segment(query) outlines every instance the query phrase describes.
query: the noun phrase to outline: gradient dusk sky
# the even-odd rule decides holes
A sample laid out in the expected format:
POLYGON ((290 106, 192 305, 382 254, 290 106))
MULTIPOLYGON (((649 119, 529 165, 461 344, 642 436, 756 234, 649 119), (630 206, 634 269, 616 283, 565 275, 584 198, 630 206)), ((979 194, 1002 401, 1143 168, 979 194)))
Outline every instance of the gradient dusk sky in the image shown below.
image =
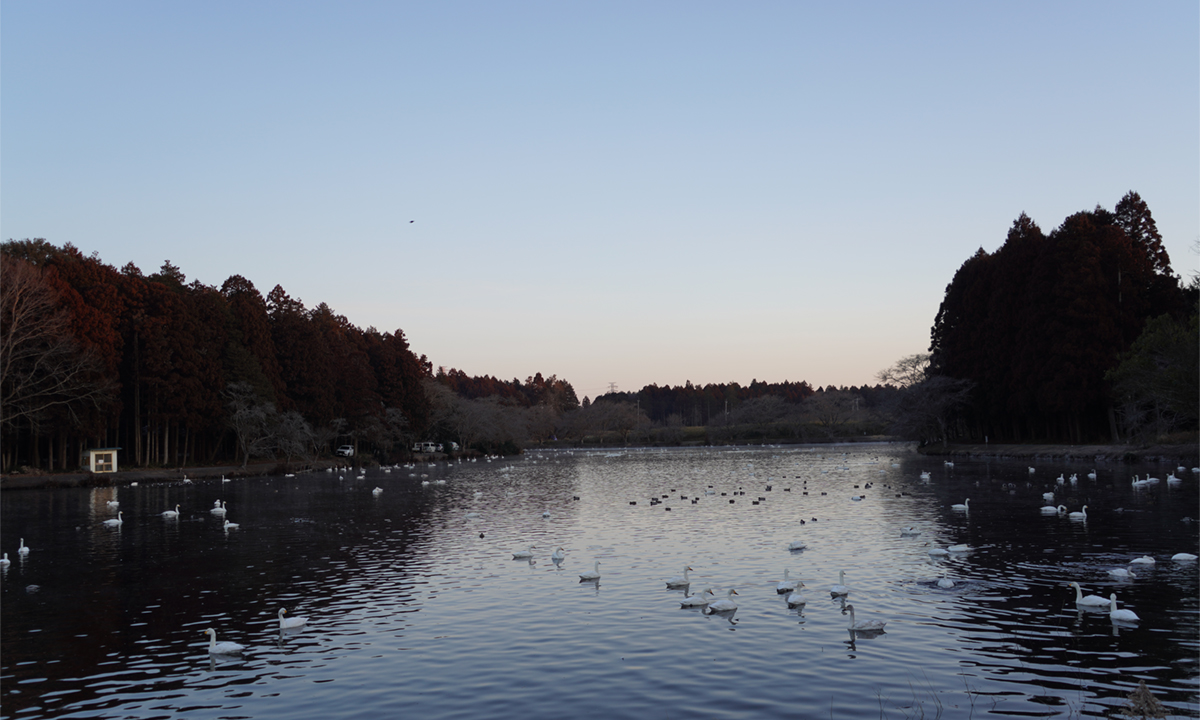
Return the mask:
POLYGON ((874 374, 903 356, 928 350, 930 327, 953 272, 980 247, 994 252, 1021 211, 1049 232, 1073 212, 1114 205, 1130 189, 1149 203, 1178 274, 1196 273, 1200 215, 1200 6, 1194 0, 1154 2, 296 2, 5 2, 0 7, 0 237, 72 244, 118 268, 129 262, 152 274, 168 259, 193 280, 217 286, 234 273, 249 278, 264 296, 277 284, 311 308, 322 301, 360 327, 405 331, 414 351, 439 365, 503 379, 553 373, 572 382, 580 398, 650 384, 804 380, 815 386, 874 384, 874 374))

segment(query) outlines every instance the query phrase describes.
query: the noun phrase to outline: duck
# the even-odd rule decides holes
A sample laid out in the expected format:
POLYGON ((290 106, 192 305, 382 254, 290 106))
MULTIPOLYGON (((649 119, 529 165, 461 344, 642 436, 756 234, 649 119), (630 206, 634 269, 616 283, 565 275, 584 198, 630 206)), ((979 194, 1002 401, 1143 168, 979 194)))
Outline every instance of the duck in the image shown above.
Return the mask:
MULTIPOLYGON (((119 527, 123 522, 122 512, 119 512, 117 518, 109 519, 103 522, 104 525, 110 527, 119 527)), ((20 550, 22 554, 27 554, 28 550, 23 548, 20 550)))
POLYGON ((548 510, 544 510, 542 514, 543 519, 544 518, 550 518, 552 513, 548 510))
POLYGON ((693 569, 689 566, 685 566, 682 576, 678 576, 670 578, 665 581, 667 588, 686 588, 691 584, 687 573, 693 569))
POLYGON ((281 630, 298 628, 306 625, 308 618, 306 617, 301 617, 285 618, 286 609, 280 608, 278 613, 279 627, 281 630))
POLYGON ((514 559, 528 559, 533 557, 533 550, 536 546, 531 545, 525 550, 519 550, 512 553, 514 559))
POLYGON ((1087 512, 1088 506, 1085 504, 1081 510, 1082 511, 1072 512, 1068 514, 1068 519, 1073 520, 1087 521, 1087 512))
POLYGON ((1122 579, 1136 579, 1137 576, 1132 572, 1124 568, 1107 569, 1107 574, 1115 578, 1122 579))
POLYGON ((237 643, 227 641, 218 643, 216 639, 216 631, 210 628, 204 631, 205 634, 209 635, 210 639, 208 650, 209 654, 222 655, 228 655, 239 654, 245 650, 245 646, 237 643))
POLYGON ((789 551, 798 551, 806 549, 807 546, 805 542, 798 540, 790 542, 788 547, 789 551))
POLYGON ((839 581, 830 587, 830 593, 832 597, 847 596, 851 590, 848 587, 844 585, 844 570, 839 570, 839 581))
POLYGON ((1199 557, 1197 555, 1189 553, 1178 553, 1172 556, 1171 560, 1181 562, 1196 561, 1199 557))
POLYGON ((1110 604, 1109 601, 1100 596, 1094 595, 1083 595, 1080 583, 1073 581, 1068 584, 1076 590, 1076 597, 1075 601, 1076 605, 1096 607, 1110 604))
POLYGON ((1113 592, 1110 596, 1110 618, 1115 621, 1137 621, 1141 619, 1133 612, 1127 609, 1117 609, 1117 596, 1113 592))
POLYGON ((241 525, 237 523, 233 523, 226 519, 223 524, 223 529, 227 532, 232 529, 238 529, 241 525))
POLYGON ((173 510, 168 510, 161 513, 162 517, 167 518, 177 518, 179 515, 179 509, 180 505, 178 503, 173 510))
POLYGON ((738 594, 735 589, 730 588, 725 598, 720 599, 709 603, 704 610, 705 614, 730 612, 735 611, 738 607, 737 603, 733 600, 733 596, 738 594))
POLYGON ((951 507, 952 510, 961 511, 969 511, 969 497, 961 504, 953 504, 951 507))
POLYGON ((586 571, 579 576, 581 582, 597 580, 600 578, 600 573, 598 567, 600 563, 598 560, 594 562, 594 567, 592 571, 586 571))
POLYGON ((716 598, 711 588, 706 588, 703 592, 685 597, 681 601, 681 608, 698 607, 706 606, 716 598))
POLYGON ((882 631, 887 621, 873 620, 867 620, 859 622, 855 620, 855 610, 853 605, 846 605, 846 609, 850 615, 850 620, 849 629, 856 631, 882 631))
POLYGON ((565 558, 565 552, 564 548, 560 546, 553 551, 551 557, 552 562, 558 563, 563 561, 565 558))
POLYGON ((789 578, 789 569, 785 568, 783 580, 778 583, 776 588, 777 594, 783 594, 793 592, 801 582, 798 580, 789 578))
POLYGON ((1152 557, 1147 555, 1131 560, 1129 564, 1137 564, 1152 565, 1156 563, 1155 559, 1152 557))
POLYGON ((805 605, 807 601, 801 590, 804 586, 803 582, 798 582, 795 590, 786 597, 786 602, 789 607, 796 607, 805 605))

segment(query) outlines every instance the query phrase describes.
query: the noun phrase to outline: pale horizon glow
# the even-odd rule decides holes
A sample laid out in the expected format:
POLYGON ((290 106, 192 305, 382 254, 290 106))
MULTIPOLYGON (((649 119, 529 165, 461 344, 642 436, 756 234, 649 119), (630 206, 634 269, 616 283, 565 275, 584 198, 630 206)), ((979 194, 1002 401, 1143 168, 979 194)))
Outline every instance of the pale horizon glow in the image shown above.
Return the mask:
POLYGON ((218 287, 234 273, 250 279, 264 296, 277 284, 311 308, 322 301, 360 327, 404 331, 413 350, 438 365, 506 380, 540 373, 570 380, 580 398, 656 385, 805 381, 815 386, 874 385, 876 372, 928 346, 930 328, 952 274, 979 248, 994 252, 1021 211, 1049 232, 1072 213, 1115 203, 1133 189, 1149 204, 1178 275, 1196 273, 1200 217, 1200 10, 1195 3, 855 4, 664 2, 642 3, 157 3, 6 3, 0 31, 0 182, 0 238, 70 243, 118 268, 131 261, 149 275, 169 259, 190 279, 218 287))

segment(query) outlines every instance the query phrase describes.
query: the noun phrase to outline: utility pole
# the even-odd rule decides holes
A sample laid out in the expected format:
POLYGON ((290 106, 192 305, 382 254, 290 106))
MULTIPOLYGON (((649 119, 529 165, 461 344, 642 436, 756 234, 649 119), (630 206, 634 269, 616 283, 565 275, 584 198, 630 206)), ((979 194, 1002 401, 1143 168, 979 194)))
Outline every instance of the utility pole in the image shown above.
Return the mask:
POLYGON ((608 382, 609 388, 609 392, 611 393, 615 393, 617 389, 617 383, 613 382, 608 382))

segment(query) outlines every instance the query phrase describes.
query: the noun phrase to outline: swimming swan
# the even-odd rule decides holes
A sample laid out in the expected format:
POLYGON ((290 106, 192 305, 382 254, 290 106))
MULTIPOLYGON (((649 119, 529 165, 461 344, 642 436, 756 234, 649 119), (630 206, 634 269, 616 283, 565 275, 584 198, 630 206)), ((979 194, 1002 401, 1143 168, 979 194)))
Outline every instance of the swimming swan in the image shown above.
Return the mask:
POLYGON ((216 640, 216 631, 210 628, 205 630, 204 633, 210 635, 210 641, 208 651, 210 654, 227 655, 239 654, 245 650, 244 646, 240 644, 228 641, 219 643, 216 640))
POLYGON ((1124 568, 1108 569, 1107 574, 1113 577, 1121 579, 1136 579, 1137 576, 1132 572, 1124 568))
POLYGON ((1086 511, 1088 507, 1087 505, 1084 505, 1081 511, 1076 512, 1072 512, 1068 514, 1068 519, 1072 520, 1076 520, 1087 521, 1087 515, 1086 511))
POLYGON ((803 582, 798 582, 797 587, 792 593, 787 596, 786 601, 789 607, 796 607, 805 605, 807 601, 801 590, 804 586, 803 582))
POLYGON ((1095 607, 1109 605, 1109 601, 1102 597, 1094 595, 1083 596, 1079 582, 1071 581, 1068 586, 1074 587, 1076 591, 1076 596, 1075 603, 1078 605, 1095 607))
POLYGON ((587 581, 598 580, 600 577, 600 573, 598 569, 600 563, 597 559, 594 563, 593 571, 586 571, 579 576, 581 582, 587 581))
POLYGON ((1137 621, 1141 619, 1132 611, 1125 609, 1117 609, 1117 598, 1114 592, 1110 597, 1110 618, 1115 621, 1137 621))
POLYGON ((667 588, 678 588, 687 587, 690 583, 688 572, 693 569, 689 566, 685 566, 682 576, 677 576, 666 580, 665 583, 667 588))
POLYGON ((1139 564, 1152 565, 1156 563, 1155 559, 1150 556, 1143 556, 1138 558, 1137 558, 1130 561, 1130 564, 1139 564))
POLYGON ((788 549, 791 551, 797 551, 806 549, 807 546, 805 542, 797 540, 789 543, 788 549))
POLYGON ((846 605, 846 609, 850 615, 849 629, 857 631, 882 631, 887 621, 873 620, 869 620, 857 622, 855 618, 855 611, 853 605, 846 605))
POLYGON ((565 559, 565 552, 564 548, 560 546, 552 552, 551 558, 552 562, 558 563, 565 559))
POLYGON ((1063 504, 1056 507, 1047 505, 1040 508, 1041 514, 1050 515, 1062 513, 1065 513, 1067 509, 1063 504))
POLYGON ((949 589, 955 587, 955 582, 946 576, 946 571, 947 570, 943 569, 941 578, 937 580, 938 587, 945 589, 949 589))
POLYGON ((220 515, 224 515, 226 512, 226 508, 223 500, 219 500, 215 502, 214 508, 209 511, 213 514, 220 515))
POLYGON ((952 510, 963 511, 969 511, 969 497, 961 504, 953 504, 951 507, 952 510))
MULTIPOLYGON (((119 512, 117 518, 105 520, 103 523, 105 526, 114 527, 118 527, 123 523, 122 512, 119 512)), ((21 554, 27 554, 28 550, 23 548, 21 554)))
POLYGON ((698 607, 702 607, 707 605, 716 598, 711 588, 706 588, 702 593, 690 595, 684 598, 681 602, 681 608, 698 607))
POLYGON ((776 588, 777 594, 784 594, 789 593, 795 590, 800 581, 796 579, 789 579, 789 569, 785 568, 783 580, 778 583, 776 588))
POLYGON ((1197 555, 1188 553, 1178 553, 1174 555, 1170 558, 1174 561, 1184 562, 1191 561, 1196 561, 1199 557, 1197 555))
POLYGON ((3 553, 3 555, 0 559, 0 567, 7 567, 12 563, 8 558, 7 553, 3 553))
POLYGON ((174 510, 168 510, 161 513, 162 517, 167 518, 177 518, 179 515, 179 504, 177 504, 174 510))
POLYGON ((223 524, 223 528, 226 532, 232 529, 237 529, 241 526, 237 523, 232 523, 226 519, 223 524))
POLYGON ((292 629, 301 627, 307 624, 308 618, 306 617, 302 617, 284 618, 284 614, 286 613, 286 609, 280 608, 278 615, 280 629, 292 629))
POLYGON ((738 607, 737 603, 731 597, 738 594, 735 589, 730 588, 726 597, 709 603, 704 611, 707 614, 735 611, 738 607))
POLYGON ((832 597, 845 596, 849 595, 850 589, 844 585, 844 570, 839 570, 839 579, 838 583, 831 586, 830 589, 830 593, 832 597))
POLYGON ((529 545, 528 549, 524 550, 514 551, 512 554, 514 559, 528 559, 533 557, 533 550, 536 546, 529 545))

